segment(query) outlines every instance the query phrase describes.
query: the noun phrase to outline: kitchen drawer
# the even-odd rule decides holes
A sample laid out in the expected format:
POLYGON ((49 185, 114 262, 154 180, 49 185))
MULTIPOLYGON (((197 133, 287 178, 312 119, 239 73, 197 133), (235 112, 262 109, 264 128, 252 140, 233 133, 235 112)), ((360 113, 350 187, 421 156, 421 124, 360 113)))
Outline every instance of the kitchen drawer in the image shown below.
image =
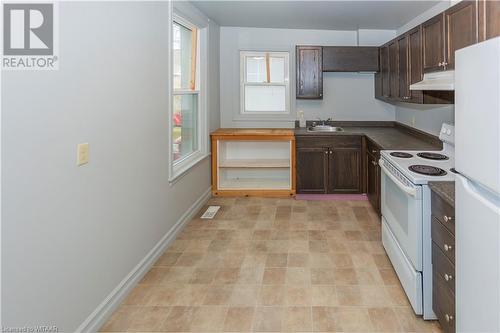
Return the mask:
POLYGON ((296 136, 296 145, 299 149, 300 147, 315 148, 327 148, 331 147, 340 148, 360 148, 361 144, 362 136, 341 135, 337 136, 333 135, 326 136, 313 135, 309 136, 296 136))
POLYGON ((450 291, 455 295, 455 265, 451 262, 449 260, 435 243, 433 243, 432 250, 432 256, 433 272, 436 278, 440 280, 442 285, 450 289, 450 291))
POLYGON ((436 244, 448 259, 454 264, 455 262, 455 238, 447 228, 440 222, 434 217, 432 219, 432 241, 436 243, 436 244))
POLYGON ((455 324, 456 320, 455 315, 455 296, 451 293, 450 289, 443 285, 439 278, 434 273, 433 278, 433 309, 438 319, 442 329, 444 333, 455 333, 455 324))
POLYGON ((432 215, 436 218, 455 236, 455 217, 454 208, 450 205, 444 201, 436 194, 432 192, 432 200, 431 204, 432 206, 431 211, 432 209, 432 215))

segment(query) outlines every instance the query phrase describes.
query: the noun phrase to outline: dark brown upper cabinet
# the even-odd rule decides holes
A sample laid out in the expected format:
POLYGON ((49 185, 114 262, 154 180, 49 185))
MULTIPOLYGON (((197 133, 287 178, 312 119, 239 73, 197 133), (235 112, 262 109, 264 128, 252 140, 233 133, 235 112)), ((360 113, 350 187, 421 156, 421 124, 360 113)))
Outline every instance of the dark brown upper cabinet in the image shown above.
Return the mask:
POLYGON ((444 20, 444 12, 424 22, 422 25, 422 56, 423 54, 422 62, 423 72, 428 72, 439 71, 445 69, 442 65, 444 62, 445 33, 444 20))
POLYGON ((418 103, 422 103, 423 99, 423 92, 418 90, 410 90, 409 86, 422 80, 423 79, 422 60, 422 44, 421 27, 419 26, 407 32, 408 44, 408 83, 407 81, 408 89, 408 97, 405 102, 418 103))
POLYGON ((423 95, 422 91, 414 91, 410 90, 410 85, 422 80, 422 67, 421 63, 422 59, 421 52, 421 31, 420 26, 411 30, 397 38, 398 50, 399 60, 398 58, 399 68, 399 100, 404 102, 415 103, 423 103, 423 95))
POLYGON ((473 44, 477 42, 477 20, 476 1, 466 1, 464 0, 440 14, 430 19, 422 24, 423 62, 423 73, 445 70, 454 69, 454 51, 473 44))
POLYGON ((399 98, 399 75, 398 52, 398 45, 396 39, 388 43, 389 59, 389 97, 395 99, 399 98))
POLYGON ((356 46, 352 47, 338 46, 325 46, 323 49, 323 71, 328 72, 361 72, 365 71, 370 72, 377 72, 379 69, 379 64, 378 47, 362 47, 356 46))
POLYGON ((462 1, 444 12, 445 21, 445 61, 443 65, 444 69, 454 69, 455 59, 455 51, 473 44, 477 43, 478 39, 477 32, 477 20, 476 1, 462 1))
POLYGON ((409 46, 408 40, 409 38, 407 34, 405 34, 397 38, 397 48, 399 53, 398 56, 398 73, 399 77, 398 98, 402 101, 406 101, 409 97, 409 93, 408 76, 409 62, 408 64, 409 55, 408 44, 409 46))
POLYGON ((381 88, 382 96, 383 98, 387 98, 390 96, 389 65, 389 53, 388 46, 384 46, 380 48, 380 69, 382 84, 382 90, 381 88))
POLYGON ((478 3, 478 25, 479 29, 478 33, 479 37, 479 41, 482 41, 499 36, 500 34, 500 1, 492 0, 480 0, 478 3))
POLYGON ((323 99, 322 53, 322 46, 296 46, 296 99, 323 99))

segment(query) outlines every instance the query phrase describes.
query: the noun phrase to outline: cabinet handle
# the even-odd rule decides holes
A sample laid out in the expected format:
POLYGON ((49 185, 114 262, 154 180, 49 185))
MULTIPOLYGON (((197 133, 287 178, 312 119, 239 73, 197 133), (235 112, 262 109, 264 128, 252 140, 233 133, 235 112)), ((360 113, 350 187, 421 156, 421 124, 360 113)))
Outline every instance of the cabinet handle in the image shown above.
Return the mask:
POLYGON ((447 251, 451 251, 452 250, 452 246, 450 245, 444 244, 444 250, 447 251))
POLYGON ((371 163, 375 166, 377 166, 378 165, 376 161, 371 161, 371 163))
POLYGON ((438 65, 440 67, 442 67, 442 62, 439 62, 438 65))
POLYGON ((445 222, 451 222, 453 218, 449 216, 445 215, 444 214, 443 218, 445 222))
POLYGON ((329 152, 330 151, 325 151, 325 154, 328 154, 329 152))
POLYGON ((372 150, 372 153, 375 154, 377 153, 377 150, 372 150))
POLYGON ((328 152, 331 154, 333 154, 333 151, 328 152))
POLYGON ((453 278, 454 277, 450 274, 451 275, 445 274, 444 275, 444 279, 447 281, 451 281, 453 278))
POLYGON ((445 315, 445 320, 448 322, 453 321, 453 319, 454 319, 452 315, 446 314, 445 315))

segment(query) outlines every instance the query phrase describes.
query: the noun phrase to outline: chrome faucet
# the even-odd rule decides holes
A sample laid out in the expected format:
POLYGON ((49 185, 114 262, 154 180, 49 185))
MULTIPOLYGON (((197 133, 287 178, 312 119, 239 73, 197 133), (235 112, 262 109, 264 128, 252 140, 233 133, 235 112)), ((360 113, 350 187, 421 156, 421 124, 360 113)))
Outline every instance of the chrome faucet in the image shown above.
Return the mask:
MULTIPOLYGON (((318 119, 317 117, 318 121, 322 124, 321 125, 325 126, 328 122, 333 121, 331 120, 333 119, 329 118, 325 120, 322 120, 322 119, 318 117, 318 119)), ((316 126, 316 122, 313 122, 313 126, 316 126)))

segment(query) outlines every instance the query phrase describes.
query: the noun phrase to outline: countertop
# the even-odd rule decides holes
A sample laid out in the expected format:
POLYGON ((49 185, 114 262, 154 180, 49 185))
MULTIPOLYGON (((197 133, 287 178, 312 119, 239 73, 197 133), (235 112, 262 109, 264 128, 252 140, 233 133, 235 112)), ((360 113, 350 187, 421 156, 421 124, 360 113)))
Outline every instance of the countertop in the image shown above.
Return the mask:
POLYGON ((210 134, 213 136, 239 136, 243 135, 254 136, 294 136, 294 129, 274 129, 268 128, 270 129, 256 128, 220 128, 210 134))
POLYGON ((416 135, 404 127, 396 126, 342 126, 345 131, 339 132, 308 132, 306 128, 295 128, 295 136, 314 136, 337 135, 363 135, 372 141, 382 149, 389 150, 440 150, 442 147, 435 138, 429 135, 429 139, 425 138, 421 135, 416 135))
POLYGON ((434 181, 428 183, 430 189, 445 201, 453 207, 455 207, 455 182, 453 181, 434 181))

